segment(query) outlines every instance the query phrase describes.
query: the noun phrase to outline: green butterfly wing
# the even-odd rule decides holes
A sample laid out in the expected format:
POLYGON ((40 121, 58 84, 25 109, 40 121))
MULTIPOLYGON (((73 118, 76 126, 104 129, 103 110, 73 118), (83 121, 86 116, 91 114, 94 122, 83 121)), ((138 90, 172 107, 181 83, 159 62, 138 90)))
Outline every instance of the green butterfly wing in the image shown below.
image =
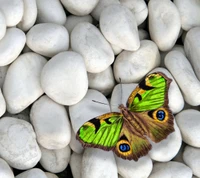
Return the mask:
POLYGON ((81 142, 84 147, 95 147, 100 148, 106 150, 111 150, 116 144, 119 138, 119 137, 123 123, 123 117, 121 113, 117 113, 111 112, 113 113, 108 113, 95 118, 90 120, 82 125, 78 131, 77 134, 77 139, 81 142))

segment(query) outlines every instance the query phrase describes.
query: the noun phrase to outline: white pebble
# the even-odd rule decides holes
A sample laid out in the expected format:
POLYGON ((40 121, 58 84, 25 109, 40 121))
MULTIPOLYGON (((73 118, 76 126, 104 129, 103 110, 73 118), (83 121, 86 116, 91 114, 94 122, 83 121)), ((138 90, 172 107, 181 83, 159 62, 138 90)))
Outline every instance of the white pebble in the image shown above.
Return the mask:
POLYGON ((40 169, 38 168, 35 168, 31 169, 21 173, 22 174, 18 174, 15 178, 47 178, 46 174, 40 169))
POLYGON ((3 38, 6 33, 6 20, 4 15, 0 10, 0 40, 3 38))
POLYGON ((0 140, 0 149, 1 157, 5 160, 6 160, 8 164, 14 168, 23 170, 25 169, 29 169, 33 167, 37 164, 41 157, 41 152, 36 141, 36 136, 32 127, 28 122, 18 119, 10 117, 2 117, 0 121, 0 131, 1 135, 0 140))
POLYGON ((194 175, 198 177, 200 177, 200 171, 199 167, 200 159, 200 150, 199 148, 195 148, 190 146, 186 146, 183 153, 183 157, 184 161, 192 170, 194 175))
POLYGON ((196 106, 200 104, 200 83, 196 76, 195 75, 191 65, 187 59, 181 52, 177 51, 172 51, 168 53, 165 58, 165 64, 166 66, 173 76, 178 84, 183 94, 183 96, 186 102, 191 105, 194 106, 196 106))
POLYGON ((175 161, 179 162, 184 163, 183 158, 183 152, 186 145, 186 143, 182 142, 181 148, 180 148, 178 153, 177 154, 173 159, 173 161, 175 161))
POLYGON ((149 34, 148 32, 142 29, 140 29, 138 30, 139 36, 140 41, 145 40, 146 38, 146 40, 150 39, 149 34))
POLYGON ((89 89, 86 95, 80 102, 75 105, 69 107, 69 111, 72 127, 75 133, 75 134, 82 125, 89 120, 94 118, 105 113, 110 112, 110 109, 108 101, 106 97, 101 93, 96 90, 89 89), (97 103, 100 102, 104 103, 105 104, 97 103), (97 102, 94 102, 95 101, 97 102))
POLYGON ((80 16, 70 15, 70 17, 69 15, 65 24, 65 26, 67 29, 70 35, 72 31, 77 24, 83 22, 88 22, 92 24, 93 23, 93 19, 92 19, 91 15, 80 16))
POLYGON ((66 146, 65 148, 53 150, 49 150, 44 148, 40 146, 41 152, 42 152, 42 156, 40 160, 40 163, 44 169, 48 171, 53 173, 57 173, 61 172, 66 169, 67 166, 69 162, 71 153, 71 150, 69 146, 66 146))
POLYGON ((60 178, 58 176, 54 174, 49 172, 45 172, 45 174, 47 177, 48 178, 60 178))
POLYGON ((17 27, 24 31, 28 31, 34 24, 36 20, 38 11, 37 10, 36 0, 23 0, 24 6, 24 13, 22 19, 17 25, 17 27))
POLYGON ((122 52, 123 49, 115 45, 110 43, 111 46, 115 56, 116 55, 117 55, 122 52))
POLYGON ((3 91, 7 106, 7 108, 8 112, 12 113, 12 114, 21 112, 23 110, 31 104, 39 97, 43 94, 43 91, 41 87, 40 81, 40 77, 42 69, 46 62, 46 59, 38 54, 34 53, 25 53, 18 57, 10 66, 7 72, 7 73, 3 87, 3 91))
POLYGON ((42 70, 41 79, 41 84, 43 89, 48 96, 52 99, 60 104, 67 105, 72 105, 78 103, 85 95, 87 91, 88 87, 88 83, 87 74, 85 66, 84 61, 81 55, 75 52, 69 51, 65 52, 63 52, 58 54, 49 60, 42 70))
POLYGON ((3 178, 14 178, 14 176, 13 172, 10 167, 7 163, 7 162, 0 158, 0 177, 3 178))
POLYGON ((147 17, 148 13, 148 9, 145 1, 143 0, 120 0, 120 3, 130 9, 134 15, 138 26, 144 22, 147 17))
POLYGON ((75 15, 80 16, 88 15, 95 7, 99 1, 100 0, 91 0, 93 1, 89 0, 61 0, 62 3, 67 10, 71 13, 75 15))
POLYGON ((72 173, 73 177, 76 178, 81 178, 81 174, 82 160, 82 154, 78 154, 74 152, 73 153, 71 156, 70 162, 70 166, 72 173))
POLYGON ((145 75, 160 64, 160 55, 157 47, 155 43, 149 40, 142 40, 140 48, 136 51, 132 52, 128 51, 122 51, 117 57, 114 63, 114 73, 115 79, 119 82, 120 82, 120 78, 122 83, 126 83, 137 82, 141 80, 145 75))
POLYGON ((200 17, 199 19, 200 13, 200 5, 199 1, 193 0, 173 0, 174 3, 177 7, 180 15, 181 21, 181 25, 183 30, 187 31, 194 27, 199 26, 200 26, 200 17))
POLYGON ((67 18, 66 14, 62 5, 60 1, 58 0, 36 0, 37 4, 38 14, 37 19, 37 23, 56 23, 54 24, 64 25, 65 21, 66 23, 67 18))
POLYGON ((167 51, 171 49, 174 45, 178 37, 181 26, 180 16, 178 10, 174 4, 174 3, 169 0, 161 0, 163 1, 157 0, 151 0, 148 5, 149 13, 149 29, 150 35, 153 41, 157 44, 159 49, 162 51, 167 51))
POLYGON ((47 149, 60 149, 65 147, 69 144, 71 137, 71 130, 68 116, 65 107, 55 102, 48 97, 44 95, 38 100, 34 103, 31 109, 30 114, 31 123, 33 124, 36 134, 38 143, 42 146, 47 149))
POLYGON ((9 65, 5 66, 0 66, 0 88, 4 87, 3 86, 6 75, 7 71, 9 67, 9 65))
POLYGON ((112 49, 110 45, 103 36, 97 28, 93 25, 87 22, 83 22, 76 25, 71 34, 71 46, 72 50, 77 52, 81 54, 83 56, 86 66, 87 71, 93 73, 97 73, 101 72, 105 70, 113 63, 114 59, 114 54, 112 49))
POLYGON ((181 178, 191 178, 192 176, 192 171, 189 167, 184 164, 178 162, 172 161, 164 163, 155 163, 153 169, 149 178, 181 178))
POLYGON ((200 112, 196 110, 192 109, 187 109, 182 111, 176 115, 176 119, 177 123, 182 135, 183 139, 184 142, 192 146, 196 147, 200 147, 200 133, 199 135, 200 127, 200 122, 199 118, 200 116, 200 112))
POLYGON ((120 4, 119 0, 108 0, 110 1, 106 0, 99 0, 98 4, 96 6, 91 13, 91 14, 95 19, 95 20, 99 21, 100 16, 102 11, 108 6, 112 4, 120 4))
POLYGON ((116 4, 112 4, 104 9, 101 14, 100 19, 100 27, 101 31, 105 37, 110 43, 120 47, 121 48, 126 50, 135 51, 140 47, 140 43, 139 38, 137 24, 134 16, 130 10, 126 7, 121 5, 116 4))
POLYGON ((98 73, 88 73, 89 88, 98 90, 99 91, 105 95, 105 96, 110 94, 112 91, 114 87, 115 83, 115 81, 112 69, 109 65, 109 67, 107 69, 102 72, 98 73))
POLYGON ((200 27, 195 27, 197 28, 193 28, 187 32, 184 42, 184 48, 189 61, 190 61, 192 66, 193 66, 195 73, 196 74, 198 79, 200 80, 200 52, 199 48, 200 44, 199 40, 196 40, 200 38, 200 27))
POLYGON ((8 28, 5 35, 0 41, 0 66, 4 66, 9 64, 15 60, 21 52, 24 46, 26 41, 26 37, 23 31, 17 28, 8 28))
POLYGON ((110 151, 108 152, 100 149, 94 148, 88 148, 86 149, 85 150, 82 159, 82 173, 81 171, 82 178, 102 178, 102 177, 106 178, 110 178, 110 177, 114 178, 118 178, 117 169, 117 167, 114 156, 112 151, 110 151))
POLYGON ((147 156, 140 158, 137 162, 133 161, 125 160, 115 156, 117 164, 118 172, 124 178, 129 178, 133 177, 142 178, 147 178, 150 174, 153 168, 153 164, 151 159, 147 156))
POLYGON ((6 109, 6 103, 4 97, 2 93, 1 88, 0 89, 0 117, 5 113, 6 109))
POLYGON ((17 25, 21 20, 24 12, 24 7, 23 0, 0 0, 0 9, 3 13, 5 15, 6 23, 7 26, 10 27, 17 25))
POLYGON ((41 23, 43 24, 38 24, 32 27, 27 34, 27 44, 30 49, 42 55, 49 57, 51 57, 61 52, 68 50, 69 46, 69 35, 67 30, 64 26, 56 24, 50 23, 41 23))

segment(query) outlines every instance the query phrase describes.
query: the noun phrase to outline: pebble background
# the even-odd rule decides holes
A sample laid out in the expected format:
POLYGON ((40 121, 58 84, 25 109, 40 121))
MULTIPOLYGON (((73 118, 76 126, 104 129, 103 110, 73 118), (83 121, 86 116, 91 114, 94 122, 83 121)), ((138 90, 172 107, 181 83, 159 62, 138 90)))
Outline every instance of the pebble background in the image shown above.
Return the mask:
POLYGON ((200 178, 200 62, 200 0, 77 0, 0 0, 0 137, 0 178, 152 178, 200 178), (141 158, 137 162, 125 160, 117 157, 113 153, 93 148, 84 149, 75 137, 77 131, 82 124, 92 118, 111 111, 118 111, 118 104, 125 104, 129 95, 139 82, 146 74, 158 71, 165 73, 169 78, 173 79, 169 89, 169 106, 175 117, 174 131, 166 139, 158 143, 152 143, 153 147, 149 154, 141 158), (95 100, 106 104, 91 101, 95 100))

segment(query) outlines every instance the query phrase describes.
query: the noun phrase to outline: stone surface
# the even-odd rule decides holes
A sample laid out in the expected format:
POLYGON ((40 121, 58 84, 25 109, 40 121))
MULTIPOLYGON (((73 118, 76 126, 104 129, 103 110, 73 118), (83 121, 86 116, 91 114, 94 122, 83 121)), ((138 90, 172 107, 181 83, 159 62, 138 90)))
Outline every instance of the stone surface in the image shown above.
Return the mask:
POLYGON ((105 37, 110 43, 115 45, 125 50, 136 51, 140 46, 139 36, 138 33, 137 24, 134 16, 130 10, 126 7, 118 4, 112 4, 104 9, 101 14, 100 19, 100 27, 101 31, 105 37))
POLYGON ((42 70, 41 79, 41 84, 43 89, 48 96, 52 99, 60 104, 67 105, 72 105, 78 103, 85 95, 87 91, 88 87, 88 83, 87 74, 85 66, 84 61, 81 55, 75 52, 69 51, 65 52, 63 52, 58 54, 49 60, 42 70))
POLYGON ((9 28, 6 30, 6 34, 4 36, 0 41, 0 66, 4 66, 9 64, 15 60, 21 52, 24 46, 26 41, 26 37, 23 31, 17 28, 12 27, 14 28, 9 28))
POLYGON ((14 178, 47 178, 46 174, 40 169, 36 168, 32 168, 34 169, 31 169, 20 174, 19 174, 14 178))
POLYGON ((71 153, 71 150, 69 146, 66 146, 65 148, 53 150, 49 150, 44 148, 40 146, 41 152, 42 152, 42 156, 40 160, 40 163, 44 169, 48 171, 53 173, 57 173, 61 172, 65 170, 69 162, 71 153))
POLYGON ((82 16, 87 15, 93 10, 99 1, 100 0, 92 0, 94 1, 88 0, 61 0, 61 1, 63 5, 67 10, 68 11, 73 14, 78 16, 82 16))
POLYGON ((34 24, 36 20, 38 11, 37 9, 36 0, 23 0, 24 8, 24 12, 23 16, 21 20, 17 25, 17 27, 24 31, 28 31, 34 24))
POLYGON ((9 67, 10 66, 1 66, 0 69, 0 88, 2 88, 4 83, 5 78, 7 73, 7 71, 9 67))
POLYGON ((37 164, 41 157, 41 152, 38 145, 36 141, 36 136, 32 127, 28 122, 18 119, 10 117, 2 117, 0 121, 0 131, 1 135, 0 140, 0 154, 1 156, 11 167, 22 170, 29 169, 33 167, 37 164))
POLYGON ((53 23, 61 25, 64 25, 67 19, 67 17, 63 7, 60 1, 58 0, 36 0, 37 4, 38 13, 37 18, 37 23, 53 23))
POLYGON ((115 79, 119 82, 120 82, 120 78, 122 83, 128 83, 137 82, 141 80, 145 75, 160 64, 160 55, 157 47, 155 43, 149 40, 142 40, 140 48, 136 51, 132 52, 128 51, 122 51, 117 57, 114 63, 114 73, 115 79))
POLYGON ((6 20, 4 15, 0 10, 0 40, 3 38, 6 33, 6 20))
POLYGON ((170 178, 191 178, 192 176, 192 170, 187 166, 181 163, 176 162, 172 161, 165 163, 155 163, 153 169, 149 178, 170 178))
POLYGON ((181 21, 181 25, 184 30, 187 31, 194 27, 199 26, 200 26, 200 18, 198 18, 200 15, 200 2, 195 0, 174 0, 173 2, 177 7, 180 15, 181 21))
POLYGON ((183 159, 186 164, 187 165, 191 168, 194 175, 198 177, 200 177, 200 171, 199 167, 200 161, 200 150, 199 148, 195 148, 190 146, 186 146, 183 153, 183 159))
POLYGON ((183 139, 184 142, 190 145, 195 147, 199 147, 200 149, 200 134, 198 134, 200 129, 200 122, 199 118, 200 116, 200 112, 196 110, 192 109, 187 109, 182 111, 176 115, 176 119, 177 123, 182 135, 183 139))
POLYGON ((5 17, 6 21, 6 24, 9 28, 10 27, 17 25, 21 20, 24 12, 24 7, 23 0, 0 0, 0 9, 3 13, 5 17))
POLYGON ((89 88, 98 90, 99 91, 105 95, 105 96, 109 95, 112 91, 114 87, 115 83, 115 81, 112 69, 113 68, 109 67, 107 69, 102 72, 98 73, 88 73, 89 88))
POLYGON ((117 178, 118 176, 117 172, 117 168, 114 156, 112 151, 109 151, 109 152, 95 148, 88 148, 86 149, 85 150, 82 159, 82 170, 81 172, 82 178, 100 178, 105 177, 103 178, 108 178, 112 177, 113 178, 117 178))
POLYGON ((6 109, 6 103, 3 95, 1 89, 0 90, 0 117, 5 113, 6 109))
POLYGON ((200 44, 199 40, 196 39, 200 38, 200 27, 195 27, 197 28, 193 28, 187 32, 184 42, 184 46, 185 52, 188 58, 188 59, 193 67, 195 73, 198 79, 200 80, 200 52, 199 48, 200 44))
POLYGON ((48 57, 52 57, 57 54, 64 51, 68 50, 69 46, 69 35, 67 30, 64 26, 52 23, 44 23, 40 24, 37 24, 31 28, 27 34, 27 42, 26 42, 29 48, 37 53, 48 57))
POLYGON ((41 87, 40 81, 40 77, 42 69, 46 62, 46 59, 38 54, 34 53, 25 53, 17 58, 10 66, 7 72, 3 87, 3 93, 6 101, 7 107, 8 112, 12 113, 12 114, 21 112, 23 110, 31 104, 39 97, 43 94, 43 91, 41 87))
POLYGON ((193 70, 191 65, 187 59, 181 52, 177 51, 172 51, 168 53, 165 58, 165 65, 167 68, 171 73, 175 79, 181 90, 184 98, 187 103, 193 106, 196 106, 200 104, 200 83, 195 74, 193 70), (194 96, 195 93, 195 98, 194 96))
POLYGON ((13 172, 10 167, 5 160, 4 160, 0 158, 0 177, 3 178, 14 178, 14 176, 13 172))
POLYGON ((149 13, 149 30, 151 38, 158 46, 158 48, 162 51, 167 51, 171 49, 174 45, 178 37, 181 26, 181 22, 180 17, 178 10, 174 4, 174 3, 169 0, 161 0, 163 1, 157 0, 151 0, 148 5, 149 13))
POLYGON ((133 161, 125 160, 118 157, 114 157, 116 158, 117 167, 118 169, 118 173, 124 178, 130 178, 134 177, 141 178, 147 178, 150 174, 152 170, 153 166, 152 160, 147 156, 140 158, 137 162, 133 161))
POLYGON ((45 173, 47 177, 48 178, 60 178, 58 176, 54 174, 49 172, 45 172, 45 173))
POLYGON ((72 173, 73 177, 76 178, 81 178, 82 161, 82 154, 78 154, 74 152, 73 152, 71 156, 70 162, 70 166, 72 173))
POLYGON ((60 149, 65 147, 69 144, 71 137, 71 131, 69 119, 65 107, 55 102, 45 95, 44 95, 35 102, 32 106, 30 113, 30 119, 36 133, 38 143, 42 146, 47 149, 60 149))
POLYGON ((77 52, 81 54, 83 56, 86 66, 87 71, 93 73, 97 73, 101 72, 105 70, 113 63, 114 59, 114 54, 112 48, 97 28, 93 25, 87 22, 83 22, 78 24, 77 24, 71 33, 71 46, 72 50, 77 52))

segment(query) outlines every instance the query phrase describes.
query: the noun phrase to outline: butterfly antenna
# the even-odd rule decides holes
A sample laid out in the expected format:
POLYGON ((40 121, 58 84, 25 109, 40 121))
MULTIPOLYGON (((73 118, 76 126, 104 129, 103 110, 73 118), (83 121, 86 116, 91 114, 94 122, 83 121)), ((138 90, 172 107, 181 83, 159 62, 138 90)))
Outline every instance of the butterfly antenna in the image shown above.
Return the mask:
POLYGON ((93 102, 105 105, 109 105, 109 104, 98 101, 94 100, 92 100, 93 102))

